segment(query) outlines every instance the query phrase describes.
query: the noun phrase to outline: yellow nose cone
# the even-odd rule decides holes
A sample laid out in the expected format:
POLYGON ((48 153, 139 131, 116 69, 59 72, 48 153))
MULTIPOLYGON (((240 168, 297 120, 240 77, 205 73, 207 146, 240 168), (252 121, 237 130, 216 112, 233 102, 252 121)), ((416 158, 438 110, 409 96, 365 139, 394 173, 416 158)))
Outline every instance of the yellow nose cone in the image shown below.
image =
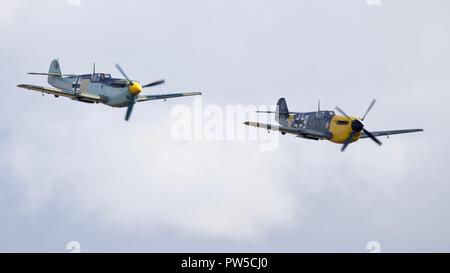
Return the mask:
POLYGON ((142 91, 142 87, 138 82, 134 82, 133 84, 129 86, 129 93, 133 95, 137 95, 142 91))

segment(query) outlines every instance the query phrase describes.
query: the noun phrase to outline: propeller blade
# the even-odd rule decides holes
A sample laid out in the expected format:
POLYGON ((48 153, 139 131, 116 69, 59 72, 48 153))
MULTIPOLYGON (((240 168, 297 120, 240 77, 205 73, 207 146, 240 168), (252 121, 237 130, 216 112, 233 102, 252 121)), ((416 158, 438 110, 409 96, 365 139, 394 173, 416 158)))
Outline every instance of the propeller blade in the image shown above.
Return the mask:
POLYGON ((357 132, 353 131, 351 133, 344 143, 341 149, 341 153, 342 151, 343 153, 346 148, 351 142, 353 138, 357 132))
POLYGON ((336 107, 337 112, 338 111, 349 119, 351 120, 351 119, 342 109, 337 106, 336 107))
POLYGON ((142 86, 142 88, 143 88, 159 85, 165 83, 165 80, 161 79, 163 80, 156 81, 142 86))
POLYGON ((130 117, 134 106, 136 102, 136 98, 133 98, 133 99, 130 103, 127 108, 125 119, 125 121, 128 121, 130 117))
POLYGON ((376 99, 373 99, 367 110, 362 119, 364 122, 364 120, 366 116, 372 108, 376 102, 376 99))
POLYGON ((119 71, 124 77, 124 78, 130 82, 131 84, 132 82, 128 77, 124 71, 118 63, 116 63, 115 67, 116 65, 116 67, 119 71))
POLYGON ((368 130, 364 129, 363 128, 364 133, 376 143, 381 146, 382 144, 383 143, 379 140, 371 133, 368 130))

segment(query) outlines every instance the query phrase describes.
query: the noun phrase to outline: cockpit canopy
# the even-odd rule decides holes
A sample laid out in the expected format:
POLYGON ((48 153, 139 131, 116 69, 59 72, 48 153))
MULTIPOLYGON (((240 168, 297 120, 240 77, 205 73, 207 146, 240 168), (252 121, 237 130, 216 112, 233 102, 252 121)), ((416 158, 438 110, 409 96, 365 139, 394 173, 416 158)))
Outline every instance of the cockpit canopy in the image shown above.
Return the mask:
POLYGON ((91 80, 94 82, 98 82, 103 81, 109 79, 111 79, 111 75, 110 74, 100 73, 95 73, 91 75, 91 80))
POLYGON ((318 119, 319 118, 331 117, 335 116, 335 112, 333 111, 318 111, 316 114, 318 119))

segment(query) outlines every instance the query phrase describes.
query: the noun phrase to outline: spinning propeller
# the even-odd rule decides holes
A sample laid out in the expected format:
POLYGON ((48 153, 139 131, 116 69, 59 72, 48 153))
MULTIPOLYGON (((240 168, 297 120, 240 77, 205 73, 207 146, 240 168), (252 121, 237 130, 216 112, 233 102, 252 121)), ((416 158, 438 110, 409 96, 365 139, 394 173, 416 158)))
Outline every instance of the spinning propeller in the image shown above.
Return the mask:
POLYGON ((145 88, 155 86, 161 84, 162 84, 166 81, 162 80, 159 80, 142 86, 138 83, 140 82, 130 80, 126 73, 125 72, 117 62, 116 67, 123 76, 128 82, 128 90, 130 97, 131 100, 129 105, 128 105, 125 117, 125 120, 128 121, 131 115, 134 105, 136 102, 138 98, 139 93, 141 93, 142 89, 145 88))
POLYGON ((336 110, 346 117, 351 121, 351 125, 352 131, 349 136, 345 141, 342 146, 341 151, 343 152, 346 148, 352 141, 355 135, 360 132, 362 131, 370 138, 376 143, 379 145, 382 145, 381 141, 380 141, 369 131, 364 128, 364 124, 363 122, 368 113, 372 108, 377 100, 373 99, 371 103, 365 113, 362 119, 353 119, 345 113, 342 109, 337 106, 336 105, 336 110))

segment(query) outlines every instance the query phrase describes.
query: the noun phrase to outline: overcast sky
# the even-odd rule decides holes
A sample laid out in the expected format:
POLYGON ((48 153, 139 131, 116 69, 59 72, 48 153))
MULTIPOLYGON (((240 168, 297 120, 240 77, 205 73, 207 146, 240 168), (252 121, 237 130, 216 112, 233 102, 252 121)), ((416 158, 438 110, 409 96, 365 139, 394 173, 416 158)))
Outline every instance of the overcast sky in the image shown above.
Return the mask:
POLYGON ((284 0, 280 1, 242 0, 162 0, 158 1, 46 0, 0 0, 0 90, 3 94, 0 103, 0 251, 65 252, 68 241, 79 241, 83 251, 346 251, 365 252, 368 241, 378 241, 383 251, 450 251, 450 167, 449 121, 450 63, 450 1, 381 0, 381 5, 369 5, 366 0, 284 0), (340 152, 340 146, 324 141, 309 141, 286 135, 279 139, 279 147, 273 151, 262 151, 258 140, 214 141, 204 140, 180 141, 172 138, 173 108, 180 104, 194 106, 194 97, 137 104, 130 122, 123 122, 125 110, 55 98, 17 88, 18 83, 47 85, 45 77, 31 76, 25 72, 46 72, 52 58, 59 58, 63 73, 91 73, 93 60, 97 63, 97 70, 119 76, 113 65, 119 61, 129 76, 144 83, 164 77, 168 84, 144 91, 149 94, 188 91, 203 91, 203 105, 274 105, 279 97, 286 97, 290 111, 314 111, 319 98, 323 109, 334 109, 336 104, 354 115, 362 115, 373 97, 378 101, 365 122, 369 130, 424 128, 424 133, 393 136, 379 147, 369 140, 362 140, 349 146, 345 153, 340 152))

